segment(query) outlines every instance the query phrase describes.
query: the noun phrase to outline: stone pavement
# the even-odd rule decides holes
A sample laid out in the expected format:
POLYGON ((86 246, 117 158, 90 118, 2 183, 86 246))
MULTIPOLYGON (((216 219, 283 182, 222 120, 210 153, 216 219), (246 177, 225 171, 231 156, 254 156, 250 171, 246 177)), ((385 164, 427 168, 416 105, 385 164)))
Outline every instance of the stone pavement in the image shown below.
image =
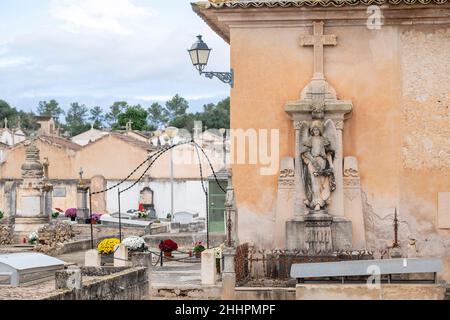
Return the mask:
POLYGON ((172 300, 177 299, 187 300, 206 299, 219 299, 221 295, 221 286, 202 286, 201 281, 201 264, 198 262, 183 262, 173 261, 171 262, 165 262, 163 267, 157 266, 152 269, 150 275, 150 294, 148 298, 150 300, 161 300, 168 299, 172 300))

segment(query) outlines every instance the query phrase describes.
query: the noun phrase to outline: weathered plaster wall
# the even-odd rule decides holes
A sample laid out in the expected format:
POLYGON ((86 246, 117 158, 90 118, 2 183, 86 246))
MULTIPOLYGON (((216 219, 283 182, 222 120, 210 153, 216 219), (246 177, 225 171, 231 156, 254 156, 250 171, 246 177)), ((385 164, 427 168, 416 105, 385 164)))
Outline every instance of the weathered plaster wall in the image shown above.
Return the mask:
MULTIPOLYGON (((449 110, 450 30, 448 26, 383 26, 381 30, 370 30, 363 26, 328 27, 325 23, 325 33, 338 35, 338 47, 325 49, 325 74, 329 83, 335 88, 340 99, 353 101, 354 110, 350 119, 344 123, 344 156, 357 156, 363 192, 365 218, 369 248, 384 248, 392 243, 393 235, 392 223, 394 208, 398 208, 402 224, 400 231, 403 241, 409 236, 417 240, 418 255, 445 255, 447 260, 444 276, 449 279, 449 230, 438 230, 436 222, 437 212, 437 193, 450 190, 449 170, 450 165, 449 110)), ((256 27, 249 28, 231 28, 231 62, 236 74, 235 87, 232 92, 231 128, 280 128, 280 158, 294 155, 294 141, 292 124, 283 110, 284 102, 299 99, 299 92, 311 78, 313 49, 299 47, 299 35, 311 33, 310 29, 299 27, 256 27)), ((277 176, 260 176, 258 165, 233 165, 234 181, 239 210, 240 241, 250 241, 268 247, 272 246, 277 185, 277 176)))

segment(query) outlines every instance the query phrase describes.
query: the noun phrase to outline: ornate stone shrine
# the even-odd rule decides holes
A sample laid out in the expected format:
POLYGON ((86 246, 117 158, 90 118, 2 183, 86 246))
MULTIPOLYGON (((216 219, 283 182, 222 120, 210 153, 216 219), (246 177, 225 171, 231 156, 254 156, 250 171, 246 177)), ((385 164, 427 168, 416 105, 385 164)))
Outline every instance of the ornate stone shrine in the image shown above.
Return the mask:
POLYGON ((314 35, 306 35, 301 37, 301 46, 314 46, 314 76, 308 85, 303 89, 300 101, 286 103, 285 110, 293 120, 295 131, 295 151, 294 168, 292 173, 292 161, 284 160, 279 182, 286 186, 286 176, 295 189, 293 202, 294 208, 294 219, 286 222, 286 249, 291 250, 307 250, 313 252, 328 252, 337 250, 350 249, 352 245, 352 222, 344 217, 344 194, 342 132, 344 127, 345 115, 351 113, 353 107, 351 101, 338 100, 335 91, 325 79, 323 71, 323 50, 325 45, 337 45, 336 35, 323 35, 323 22, 314 22, 314 35))
POLYGON ((39 228, 48 223, 50 218, 52 205, 52 197, 51 195, 53 188, 44 174, 44 166, 40 161, 39 150, 32 141, 26 149, 26 156, 25 163, 21 166, 23 182, 17 187, 17 197, 20 198, 19 204, 15 218, 14 232, 16 236, 25 237, 31 232, 37 232, 39 228))

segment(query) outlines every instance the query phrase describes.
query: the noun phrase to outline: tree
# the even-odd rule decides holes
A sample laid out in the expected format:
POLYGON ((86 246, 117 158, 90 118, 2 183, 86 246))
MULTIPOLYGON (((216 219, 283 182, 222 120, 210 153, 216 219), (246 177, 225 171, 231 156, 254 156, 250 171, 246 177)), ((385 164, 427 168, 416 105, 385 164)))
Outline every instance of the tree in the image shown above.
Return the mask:
POLYGON ((71 104, 70 108, 67 113, 65 120, 66 120, 66 124, 65 129, 69 131, 72 137, 73 136, 77 135, 89 129, 89 124, 86 123, 86 119, 88 115, 88 108, 84 105, 80 105, 77 101, 71 104))
POLYGON ((218 129, 223 128, 227 129, 230 128, 230 98, 226 98, 215 105, 213 104, 209 104, 204 106, 204 111, 198 116, 203 123, 203 125, 209 128, 213 128, 218 129))
POLYGON ((149 115, 149 119, 150 127, 154 130, 155 130, 162 125, 164 125, 168 122, 167 112, 159 103, 155 102, 149 107, 147 111, 149 115))
POLYGON ((64 114, 64 113, 63 109, 59 107, 59 103, 58 102, 54 100, 50 100, 49 102, 45 101, 40 101, 38 106, 37 109, 38 114, 42 116, 49 116, 54 118, 56 122, 60 122, 59 121, 60 116, 64 114))
POLYGON ((226 128, 224 129, 230 128, 230 100, 231 99, 227 98, 215 104, 213 103, 206 104, 203 108, 203 112, 199 112, 194 114, 190 113, 186 113, 176 116, 172 118, 169 124, 178 128, 184 128, 190 131, 192 131, 194 125, 194 121, 202 121, 204 127, 215 129, 226 128))
POLYGON ((126 111, 118 115, 118 123, 112 128, 117 129, 122 127, 126 127, 127 124, 130 120, 132 123, 132 129, 141 131, 149 129, 147 122, 148 112, 140 105, 135 106, 129 106, 126 111))
POLYGON ((111 127, 117 127, 118 120, 118 116, 123 112, 129 107, 128 103, 124 101, 120 101, 118 102, 114 102, 110 107, 110 111, 111 112, 107 113, 105 117, 111 127))
POLYGON ((166 109, 165 116, 169 119, 167 120, 171 121, 177 117, 184 115, 189 107, 187 100, 177 94, 172 98, 172 99, 166 102, 165 107, 166 105, 166 109))
POLYGON ((89 120, 93 122, 93 127, 97 129, 101 129, 103 127, 103 123, 105 119, 105 115, 103 114, 103 110, 98 105, 90 110, 90 115, 89 120))
POLYGON ((2 120, 5 118, 10 118, 16 114, 17 114, 17 110, 16 109, 11 107, 6 101, 2 100, 0 100, 0 120, 2 120))

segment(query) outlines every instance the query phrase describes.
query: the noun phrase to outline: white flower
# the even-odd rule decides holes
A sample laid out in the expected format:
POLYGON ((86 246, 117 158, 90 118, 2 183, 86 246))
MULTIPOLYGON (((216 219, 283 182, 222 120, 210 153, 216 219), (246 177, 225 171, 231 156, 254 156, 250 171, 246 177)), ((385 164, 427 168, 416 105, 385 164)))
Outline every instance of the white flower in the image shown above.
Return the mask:
POLYGON ((38 240, 38 234, 35 232, 31 232, 28 237, 29 241, 34 241, 38 240))
POLYGON ((122 241, 122 244, 129 248, 131 250, 135 250, 139 249, 145 245, 145 241, 140 237, 134 236, 130 236, 122 241))
POLYGON ((222 257, 222 248, 220 247, 216 247, 218 248, 214 248, 214 254, 216 259, 221 259, 222 257))

